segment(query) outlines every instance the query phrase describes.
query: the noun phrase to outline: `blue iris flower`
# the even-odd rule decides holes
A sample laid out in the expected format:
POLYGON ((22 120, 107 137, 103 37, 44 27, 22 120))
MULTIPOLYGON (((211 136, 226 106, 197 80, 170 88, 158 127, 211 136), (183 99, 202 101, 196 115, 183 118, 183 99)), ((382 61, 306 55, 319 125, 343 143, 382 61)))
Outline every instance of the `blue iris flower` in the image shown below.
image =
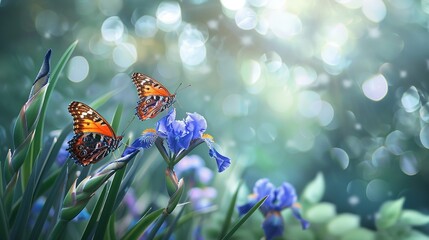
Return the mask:
POLYGON ((175 120, 176 116, 176 112, 173 107, 166 116, 162 118, 157 122, 156 129, 159 136, 167 140, 168 147, 175 155, 186 149, 190 146, 191 141, 196 139, 200 139, 207 127, 207 123, 205 119, 200 115, 196 113, 187 113, 187 116, 185 120, 175 120))
POLYGON ((169 156, 177 156, 184 151, 191 147, 193 148, 200 143, 205 142, 209 149, 209 156, 216 160, 218 168, 218 172, 221 172, 225 170, 231 165, 231 159, 219 153, 211 136, 204 133, 207 127, 207 123, 204 117, 197 113, 187 113, 187 117, 182 120, 176 120, 176 111, 173 107, 167 115, 159 120, 156 125, 156 129, 149 129, 144 132, 142 136, 131 145, 132 149, 125 150, 124 154, 134 151, 133 149, 145 148, 152 146, 156 139, 160 138, 167 143, 167 147, 170 152, 169 156))
POLYGON ((130 145, 125 149, 121 156, 122 157, 143 149, 147 149, 153 145, 156 139, 157 135, 154 129, 148 129, 144 131, 143 131, 142 135, 138 138, 130 145))
POLYGON ((291 184, 284 182, 281 186, 276 188, 268 179, 264 178, 257 181, 253 189, 253 194, 249 196, 249 201, 245 204, 238 207, 240 215, 247 213, 256 203, 266 196, 269 196, 259 209, 265 217, 265 219, 262 225, 267 240, 283 235, 284 227, 283 219, 281 215, 281 211, 290 207, 294 216, 294 217, 299 220, 303 229, 307 229, 309 226, 309 222, 302 218, 297 203, 297 195, 295 189, 291 184))

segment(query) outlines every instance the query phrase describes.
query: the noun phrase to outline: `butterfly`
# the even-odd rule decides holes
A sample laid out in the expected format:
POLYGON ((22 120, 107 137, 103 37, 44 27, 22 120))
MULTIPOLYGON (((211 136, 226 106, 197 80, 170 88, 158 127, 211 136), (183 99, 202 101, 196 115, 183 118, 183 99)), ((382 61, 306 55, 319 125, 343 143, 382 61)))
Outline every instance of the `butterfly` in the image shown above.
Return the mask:
POLYGON ((108 122, 96 111, 84 103, 74 101, 69 104, 68 110, 73 118, 73 127, 75 135, 68 143, 69 145, 68 149, 70 156, 75 162, 84 166, 98 162, 105 157, 111 152, 117 149, 123 136, 117 136, 108 122))
POLYGON ((168 108, 172 105, 175 101, 176 94, 172 94, 160 83, 154 79, 144 74, 140 73, 132 73, 132 79, 137 89, 138 95, 140 99, 136 108, 136 115, 143 121, 152 118, 156 117, 159 113, 168 108))

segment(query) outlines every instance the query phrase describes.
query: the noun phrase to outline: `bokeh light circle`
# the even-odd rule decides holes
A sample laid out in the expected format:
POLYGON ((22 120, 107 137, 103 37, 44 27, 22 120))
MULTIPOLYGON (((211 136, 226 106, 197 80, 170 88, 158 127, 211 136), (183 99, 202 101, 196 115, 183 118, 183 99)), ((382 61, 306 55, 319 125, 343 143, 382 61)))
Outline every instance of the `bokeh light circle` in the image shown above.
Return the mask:
POLYGON ((421 120, 427 123, 429 123, 429 102, 426 102, 420 109, 419 111, 420 117, 421 120))
POLYGON ((342 58, 341 48, 335 43, 327 43, 322 49, 321 53, 321 57, 324 62, 330 65, 334 65, 333 66, 337 65, 341 62, 342 58))
POLYGON ((411 86, 408 90, 404 92, 401 98, 401 102, 403 107, 404 107, 405 111, 409 112, 413 112, 418 109, 419 109, 421 105, 420 101, 420 97, 417 89, 415 86, 411 86))
POLYGON ((402 172, 410 176, 412 176, 418 173, 419 171, 418 165, 418 161, 415 155, 411 152, 407 152, 401 156, 400 159, 400 168, 402 172))
POLYGON ((156 20, 155 18, 151 16, 146 15, 141 17, 136 21, 135 26, 135 32, 137 36, 145 38, 150 38, 154 36, 157 32, 158 29, 156 24, 156 20))
POLYGON ((221 0, 221 3, 223 7, 227 9, 232 11, 236 11, 244 7, 246 3, 246 0, 221 0))
POLYGON ((256 27, 257 25, 257 15, 255 11, 250 8, 243 8, 239 10, 238 10, 235 15, 235 19, 236 25, 240 28, 244 30, 250 30, 256 27))
POLYGON ((363 83, 362 88, 364 95, 368 98, 374 101, 379 101, 383 99, 387 94, 388 90, 388 86, 387 81, 383 75, 381 73, 370 78, 363 83))
POLYGON ((389 184, 385 181, 380 179, 372 179, 368 184, 366 190, 366 195, 369 200, 376 202, 384 200, 388 197, 389 188, 389 184))
POLYGON ((313 91, 303 91, 299 94, 298 99, 298 108, 299 112, 303 117, 310 118, 317 117, 319 114, 322 108, 322 102, 318 93, 313 91))
POLYGON ((103 23, 101 27, 101 32, 104 40, 109 41, 116 41, 122 38, 124 31, 124 26, 122 22, 119 17, 115 16, 114 16, 107 18, 103 23))
POLYGON ((75 82, 80 82, 84 80, 88 75, 89 71, 89 64, 85 57, 81 56, 74 56, 74 57, 70 59, 68 66, 67 76, 70 81, 75 82))
POLYGON ((330 151, 331 158, 339 164, 339 165, 342 169, 346 169, 348 166, 350 161, 347 152, 340 148, 332 148, 330 151))
POLYGON ((372 21, 377 23, 382 21, 386 16, 387 12, 386 6, 382 0, 363 0, 362 3, 362 11, 367 18, 372 21))
POLYGON ((127 68, 129 67, 137 61, 137 51, 134 45, 129 43, 122 43, 117 45, 113 51, 113 60, 116 65, 121 67, 123 68, 127 68))
POLYGON ((38 13, 35 20, 35 27, 38 33, 42 36, 46 38, 49 38, 53 36, 57 36, 57 37, 62 35, 67 31, 69 27, 67 23, 68 22, 62 22, 59 15, 55 12, 50 10, 45 10, 38 13))
POLYGON ((327 126, 333 121, 334 115, 334 109, 331 104, 325 101, 322 101, 321 104, 321 111, 320 111, 318 116, 319 124, 322 126, 327 126))
POLYGON ((302 23, 300 19, 296 15, 289 13, 281 11, 273 11, 271 12, 270 12, 267 18, 268 24, 272 32, 278 37, 284 39, 292 37, 302 32, 302 23))
POLYGON ((421 129, 419 134, 420 140, 422 144, 425 148, 429 149, 429 125, 425 124, 421 129))
POLYGON ((161 2, 158 6, 156 13, 158 26, 161 30, 168 32, 175 30, 179 27, 182 21, 181 7, 180 6, 177 2, 161 2))

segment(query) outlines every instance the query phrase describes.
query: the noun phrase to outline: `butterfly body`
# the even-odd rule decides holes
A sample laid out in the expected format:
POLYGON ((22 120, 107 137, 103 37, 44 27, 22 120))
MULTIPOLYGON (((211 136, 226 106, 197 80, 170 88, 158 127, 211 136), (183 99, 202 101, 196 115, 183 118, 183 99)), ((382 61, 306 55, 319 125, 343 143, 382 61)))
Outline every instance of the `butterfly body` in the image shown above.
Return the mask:
POLYGON ((136 108, 136 114, 141 121, 156 117, 159 113, 170 107, 175 101, 176 95, 171 93, 160 83, 154 79, 144 74, 140 73, 133 73, 132 78, 133 82, 137 89, 138 95, 140 99, 136 108))
POLYGON ((116 136, 113 130, 107 121, 96 111, 85 104, 80 102, 72 102, 69 106, 68 110, 73 117, 74 122, 73 126, 75 135, 68 143, 69 145, 68 151, 70 152, 70 156, 75 162, 84 166, 97 162, 104 158, 111 152, 115 150, 119 147, 122 136, 116 136))

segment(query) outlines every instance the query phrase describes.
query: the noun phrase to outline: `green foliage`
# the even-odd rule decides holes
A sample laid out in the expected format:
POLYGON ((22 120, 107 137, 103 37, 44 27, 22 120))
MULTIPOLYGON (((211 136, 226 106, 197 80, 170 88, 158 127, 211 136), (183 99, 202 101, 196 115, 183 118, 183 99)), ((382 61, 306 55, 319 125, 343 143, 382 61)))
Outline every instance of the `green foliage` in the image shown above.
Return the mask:
POLYGON ((230 239, 235 232, 240 228, 242 224, 244 224, 247 220, 265 201, 268 197, 269 196, 265 196, 259 201, 244 215, 239 219, 225 235, 220 237, 223 240, 230 239))
POLYGON ((323 175, 320 173, 318 173, 314 180, 311 181, 306 187, 303 192, 302 197, 303 201, 312 204, 319 202, 322 198, 325 190, 325 183, 323 175))
POLYGON ((378 229, 386 229, 390 227, 391 227, 397 223, 401 215, 402 209, 403 204, 405 200, 404 198, 401 198, 395 201, 390 201, 383 204, 379 212, 379 216, 376 220, 376 225, 378 229))

